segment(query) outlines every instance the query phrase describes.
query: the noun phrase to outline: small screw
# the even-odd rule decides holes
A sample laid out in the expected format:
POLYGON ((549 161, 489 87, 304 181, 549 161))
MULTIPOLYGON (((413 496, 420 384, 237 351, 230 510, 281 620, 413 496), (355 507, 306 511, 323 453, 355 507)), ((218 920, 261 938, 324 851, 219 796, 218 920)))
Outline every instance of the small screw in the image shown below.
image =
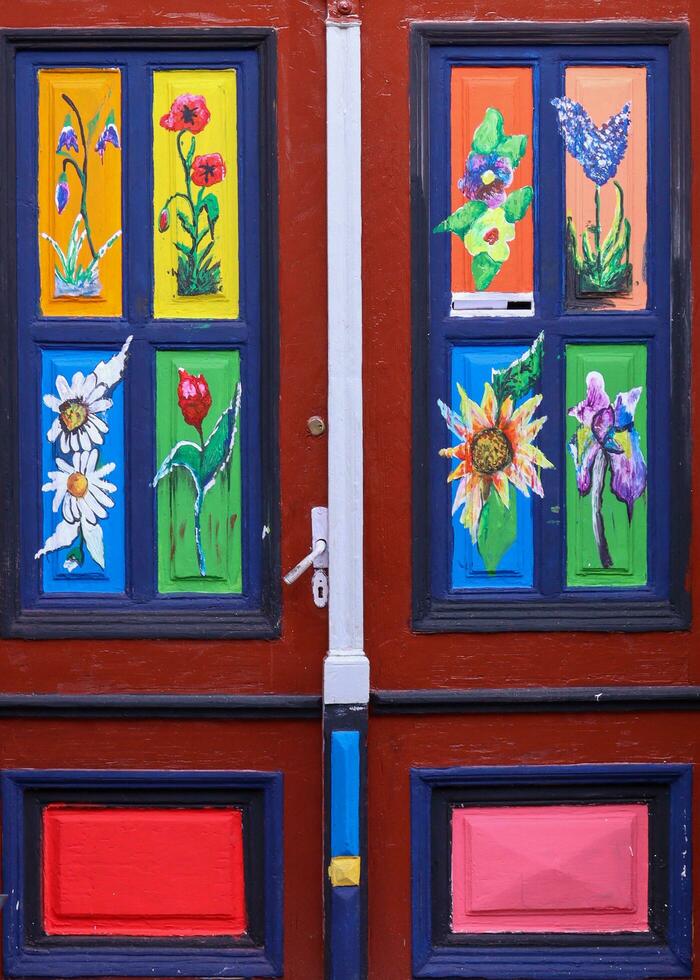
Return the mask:
POLYGON ((318 416, 311 416, 307 422, 307 427, 310 434, 314 436, 320 436, 325 432, 326 426, 324 420, 318 416))
POLYGON ((338 0, 337 6, 337 10, 338 14, 346 16, 353 13, 353 6, 351 0, 338 0))

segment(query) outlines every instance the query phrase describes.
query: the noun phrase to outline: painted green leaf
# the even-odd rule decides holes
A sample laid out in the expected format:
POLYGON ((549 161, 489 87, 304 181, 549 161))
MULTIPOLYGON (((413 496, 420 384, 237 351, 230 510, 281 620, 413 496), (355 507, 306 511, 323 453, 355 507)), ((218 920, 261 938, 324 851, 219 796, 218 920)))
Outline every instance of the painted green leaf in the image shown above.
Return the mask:
POLYGON ((468 202, 459 208, 439 224, 433 230, 434 233, 438 232, 451 231, 463 239, 475 221, 489 209, 485 202, 475 200, 468 202))
POLYGON ((496 153, 500 156, 508 156, 512 162, 513 168, 516 168, 519 164, 526 151, 527 145, 527 136, 522 134, 518 135, 507 136, 500 141, 496 149, 496 153))
POLYGON ((472 148, 476 153, 485 154, 494 153, 504 137, 503 124, 503 117, 497 109, 488 108, 482 122, 473 134, 472 148))
POLYGON ((531 393, 534 389, 541 374, 543 357, 543 343, 544 335, 542 331, 527 351, 518 359, 505 368, 492 371, 492 386, 499 405, 506 397, 512 396, 514 403, 531 393))
POLYGON ((203 198, 201 203, 206 212, 210 233, 213 240, 214 237, 214 228, 220 212, 219 203, 217 197, 213 194, 208 194, 203 198))
POLYGON ((87 127, 87 131, 86 140, 88 145, 90 144, 95 131, 99 123, 100 117, 100 110, 98 110, 96 114, 89 120, 87 127))
POLYGON ((194 227, 191 222, 184 213, 184 212, 178 209, 177 212, 177 217, 186 233, 192 238, 195 239, 195 231, 194 227))
POLYGON ((476 290, 483 290, 487 288, 499 271, 502 264, 493 260, 485 251, 475 256, 472 261, 471 269, 474 280, 476 290))
POLYGON ((514 223, 522 219, 525 215, 533 199, 533 191, 532 187, 528 185, 515 191, 508 196, 503 206, 506 219, 510 222, 514 223))
POLYGON ((205 444, 202 461, 201 474, 202 486, 205 494, 213 485, 219 472, 225 468, 230 458, 235 443, 240 409, 241 389, 240 383, 228 408, 222 413, 215 427, 205 444))
POLYGON ((186 441, 180 441, 166 457, 159 469, 153 481, 154 487, 175 468, 180 467, 185 469, 192 477, 195 487, 195 494, 200 495, 202 487, 200 474, 202 459, 202 451, 196 444, 186 441))
POLYGON ((510 493, 510 506, 506 508, 497 492, 492 489, 485 503, 480 516, 477 546, 487 571, 495 572, 503 557, 516 540, 517 534, 517 503, 515 493, 510 493))

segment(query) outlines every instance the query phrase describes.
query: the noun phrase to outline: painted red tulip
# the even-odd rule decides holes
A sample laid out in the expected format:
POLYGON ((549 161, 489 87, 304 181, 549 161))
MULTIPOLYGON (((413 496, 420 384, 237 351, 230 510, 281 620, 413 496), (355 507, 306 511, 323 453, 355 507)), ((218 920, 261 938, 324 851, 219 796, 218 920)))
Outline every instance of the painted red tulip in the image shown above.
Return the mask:
POLYGON ((226 171, 225 164, 222 157, 218 152, 195 157, 192 165, 191 174, 192 181, 198 186, 205 187, 218 183, 225 177, 226 171))
POLYGON ((202 422, 207 415, 212 405, 212 399, 208 384, 203 375, 196 376, 188 373, 185 369, 179 367, 178 402, 186 423, 196 428, 201 436, 202 430, 202 422))
POLYGON ((162 233, 169 229, 170 223, 169 213, 167 208, 163 208, 159 215, 158 224, 159 231, 162 233))
POLYGON ((161 117, 160 124, 165 129, 178 132, 186 130, 194 134, 200 133, 210 120, 210 112, 202 95, 183 94, 177 97, 172 104, 169 112, 161 117))

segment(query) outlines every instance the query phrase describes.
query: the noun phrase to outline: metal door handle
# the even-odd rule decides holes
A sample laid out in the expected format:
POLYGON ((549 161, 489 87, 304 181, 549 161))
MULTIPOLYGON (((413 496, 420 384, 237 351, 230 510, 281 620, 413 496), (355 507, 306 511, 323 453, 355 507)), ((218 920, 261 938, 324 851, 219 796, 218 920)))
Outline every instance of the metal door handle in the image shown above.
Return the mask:
POLYGON ((327 543, 325 539, 320 538, 315 541, 311 552, 287 573, 283 577, 284 582, 289 585, 296 581, 302 574, 314 564, 315 560, 325 553, 327 547, 327 543))

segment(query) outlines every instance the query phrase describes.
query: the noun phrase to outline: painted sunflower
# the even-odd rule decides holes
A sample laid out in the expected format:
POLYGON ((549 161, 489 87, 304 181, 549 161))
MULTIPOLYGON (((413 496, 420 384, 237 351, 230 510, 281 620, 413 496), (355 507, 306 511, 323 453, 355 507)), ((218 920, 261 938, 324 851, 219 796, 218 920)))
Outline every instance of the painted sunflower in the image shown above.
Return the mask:
POLYGON ((554 468, 552 464, 533 441, 547 420, 547 416, 532 419, 542 400, 542 394, 535 394, 515 409, 512 397, 506 397, 500 407, 491 384, 485 383, 481 406, 469 398, 461 385, 457 385, 461 400, 461 416, 439 400, 438 405, 448 427, 460 441, 458 445, 440 450, 440 455, 460 460, 448 478, 448 482, 459 480, 453 503, 452 513, 463 507, 460 521, 470 532, 472 542, 476 543, 482 509, 492 489, 497 492, 504 506, 510 507, 510 483, 527 497, 531 490, 542 498, 544 494, 537 468, 554 468))

